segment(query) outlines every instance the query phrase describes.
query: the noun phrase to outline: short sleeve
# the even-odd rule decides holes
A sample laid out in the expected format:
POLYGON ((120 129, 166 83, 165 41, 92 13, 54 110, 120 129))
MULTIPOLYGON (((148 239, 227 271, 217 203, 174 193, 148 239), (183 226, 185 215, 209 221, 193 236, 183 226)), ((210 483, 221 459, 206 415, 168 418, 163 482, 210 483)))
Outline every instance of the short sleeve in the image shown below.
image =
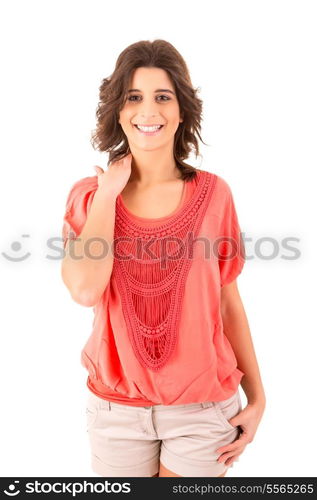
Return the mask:
POLYGON ((221 287, 228 284, 237 278, 237 277, 241 272, 245 263, 245 247, 241 232, 232 192, 228 184, 226 182, 226 191, 225 202, 222 213, 221 228, 217 246, 217 253, 220 275, 220 281, 221 287))
POLYGON ((80 235, 85 223, 96 191, 98 187, 98 183, 97 176, 90 177, 86 177, 76 182, 70 189, 66 202, 65 212, 63 220, 62 231, 63 245, 65 249, 67 239, 75 239, 80 235))

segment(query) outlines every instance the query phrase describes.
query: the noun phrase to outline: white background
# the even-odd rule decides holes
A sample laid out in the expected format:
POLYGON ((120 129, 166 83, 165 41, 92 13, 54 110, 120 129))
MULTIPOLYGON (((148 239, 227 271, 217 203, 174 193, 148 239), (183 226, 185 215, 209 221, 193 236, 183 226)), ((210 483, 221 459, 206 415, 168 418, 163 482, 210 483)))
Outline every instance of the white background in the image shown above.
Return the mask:
MULTIPOLYGON (((85 412, 87 373, 80 363, 80 352, 92 329, 93 310, 74 303, 60 276, 61 252, 47 249, 47 238, 60 236, 67 194, 72 184, 84 176, 96 175, 92 165, 106 166, 107 156, 93 150, 90 143, 101 80, 112 73, 119 52, 138 40, 162 38, 172 43, 183 56, 188 65, 194 87, 200 87, 204 105, 202 137, 209 146, 201 145, 202 158, 190 158, 187 162, 224 177, 232 189, 242 231, 252 241, 245 241, 248 258, 238 283, 248 317, 267 398, 267 407, 253 442, 249 444, 227 476, 316 476, 316 215, 316 178, 317 86, 316 63, 316 2, 303 0, 197 1, 162 1, 158 3, 122 1, 1 1, 0 16, 1 68, 1 252, 0 261, 1 283, 1 423, 1 476, 92 476, 85 412), (261 238, 274 238, 278 254, 271 258, 273 243, 260 245, 260 252, 255 252, 255 243, 261 238), (283 239, 296 238, 289 244, 299 252, 284 248, 283 239), (20 250, 10 247, 15 241, 21 244, 20 250)), ((243 404, 247 400, 240 387, 243 404)))

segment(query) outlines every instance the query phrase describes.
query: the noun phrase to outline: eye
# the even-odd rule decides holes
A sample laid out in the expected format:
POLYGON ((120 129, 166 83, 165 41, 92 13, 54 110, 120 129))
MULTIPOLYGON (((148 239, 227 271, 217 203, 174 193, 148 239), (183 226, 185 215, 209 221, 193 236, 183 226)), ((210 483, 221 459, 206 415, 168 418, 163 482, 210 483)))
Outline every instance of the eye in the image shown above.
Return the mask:
POLYGON ((132 95, 128 97, 127 100, 130 101, 134 101, 133 97, 134 98, 136 98, 140 96, 134 95, 132 95))
MULTIPOLYGON (((137 101, 132 98, 136 98, 141 96, 136 95, 132 95, 130 96, 129 96, 127 100, 133 102, 137 101)), ((156 97, 162 97, 166 98, 162 100, 164 101, 167 101, 171 99, 168 96, 164 95, 160 95, 156 97)))

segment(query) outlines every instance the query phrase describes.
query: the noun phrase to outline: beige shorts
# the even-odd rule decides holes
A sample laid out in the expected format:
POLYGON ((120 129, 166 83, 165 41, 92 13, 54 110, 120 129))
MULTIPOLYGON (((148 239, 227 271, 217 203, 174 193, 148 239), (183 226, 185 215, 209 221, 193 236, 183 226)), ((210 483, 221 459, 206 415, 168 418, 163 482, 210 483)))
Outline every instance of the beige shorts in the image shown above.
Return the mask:
POLYGON ((159 461, 168 469, 183 477, 216 477, 224 473, 229 467, 216 461, 219 456, 215 450, 236 440, 241 428, 232 426, 228 421, 242 410, 241 398, 238 390, 231 398, 218 402, 208 402, 179 405, 156 405, 149 407, 139 407, 110 402, 97 396, 89 391, 86 409, 87 417, 87 429, 91 451, 91 467, 94 472, 105 477, 151 477, 159 472, 159 461))

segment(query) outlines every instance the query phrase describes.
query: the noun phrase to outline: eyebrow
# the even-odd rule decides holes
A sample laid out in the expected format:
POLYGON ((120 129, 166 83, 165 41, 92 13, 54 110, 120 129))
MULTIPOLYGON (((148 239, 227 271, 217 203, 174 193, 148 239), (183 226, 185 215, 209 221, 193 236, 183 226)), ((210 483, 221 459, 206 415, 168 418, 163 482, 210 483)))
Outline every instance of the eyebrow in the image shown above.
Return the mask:
MULTIPOLYGON (((176 94, 171 90, 169 89, 158 89, 153 92, 168 92, 174 95, 176 94)), ((129 90, 127 91, 129 92, 143 92, 139 89, 131 89, 129 90)))

